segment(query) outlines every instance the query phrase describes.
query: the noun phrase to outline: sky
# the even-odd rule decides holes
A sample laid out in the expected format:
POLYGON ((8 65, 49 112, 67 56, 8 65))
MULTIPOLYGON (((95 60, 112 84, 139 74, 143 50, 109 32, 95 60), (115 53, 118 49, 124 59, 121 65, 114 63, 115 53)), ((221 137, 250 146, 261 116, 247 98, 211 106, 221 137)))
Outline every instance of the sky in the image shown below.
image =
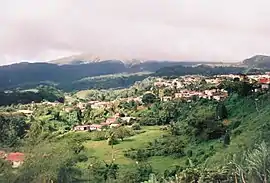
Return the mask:
POLYGON ((85 53, 105 59, 137 59, 209 61, 239 61, 257 54, 270 54, 270 0, 264 0, 138 0, 13 0, 0 0, 0 65, 23 61, 46 61, 72 55, 85 53))

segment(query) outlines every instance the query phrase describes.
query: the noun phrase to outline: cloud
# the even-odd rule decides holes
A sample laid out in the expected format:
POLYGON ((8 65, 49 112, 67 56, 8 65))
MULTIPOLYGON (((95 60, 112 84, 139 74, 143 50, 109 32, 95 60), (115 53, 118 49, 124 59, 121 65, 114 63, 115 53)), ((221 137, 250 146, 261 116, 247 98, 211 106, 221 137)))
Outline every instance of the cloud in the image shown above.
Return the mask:
POLYGON ((0 64, 4 64, 24 60, 41 61, 53 59, 74 54, 87 53, 107 58, 130 58, 184 60, 195 60, 238 61, 255 54, 270 54, 270 49, 268 45, 270 38, 270 12, 268 8, 270 4, 268 0, 167 0, 45 0, 1 0, 0 5, 0 64))

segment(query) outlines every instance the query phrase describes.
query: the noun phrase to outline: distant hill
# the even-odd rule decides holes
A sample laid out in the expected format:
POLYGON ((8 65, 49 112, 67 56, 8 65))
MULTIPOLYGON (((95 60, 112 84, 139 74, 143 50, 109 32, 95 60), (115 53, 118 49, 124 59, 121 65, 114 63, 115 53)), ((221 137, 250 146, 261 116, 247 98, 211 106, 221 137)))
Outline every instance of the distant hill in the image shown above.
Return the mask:
POLYGON ((254 67, 259 68, 270 69, 270 56, 262 55, 258 55, 254 56, 243 61, 243 64, 249 67, 254 67))
MULTIPOLYGON (((134 83, 138 79, 140 80, 148 76, 145 75, 137 78, 135 75, 115 78, 109 82, 110 78, 102 79, 102 84, 95 81, 98 79, 82 80, 80 79, 96 76, 119 74, 122 73, 129 74, 141 72, 149 72, 154 73, 162 68, 174 71, 175 67, 180 65, 184 67, 193 67, 197 65, 204 64, 215 65, 224 63, 212 62, 201 62, 179 61, 168 61, 164 60, 162 61, 150 60, 128 59, 124 60, 108 59, 86 54, 82 54, 51 61, 47 63, 27 63, 27 62, 9 65, 0 67, 0 91, 2 90, 19 88, 24 89, 35 87, 40 84, 53 85, 61 88, 70 90, 75 89, 77 90, 90 88, 94 86, 97 88, 101 85, 106 88, 109 88, 110 83, 117 82, 111 86, 118 87, 125 87, 134 83)), ((194 69, 191 73, 196 74, 198 70, 194 69)), ((170 74, 170 72, 164 71, 170 74)), ((186 70, 190 70, 190 68, 186 70)))
MULTIPOLYGON (((34 87, 42 83, 49 84, 65 86, 69 86, 68 89, 72 88, 71 84, 83 78, 95 76, 124 73, 150 72, 154 72, 159 69, 164 67, 177 65, 181 62, 160 61, 134 62, 126 63, 126 64, 121 61, 117 60, 106 60, 102 61, 88 62, 77 61, 72 63, 60 65, 51 63, 27 63, 27 62, 9 65, 0 67, 0 90, 11 89, 15 88, 20 87, 24 89, 34 87)), ((92 87, 86 84, 83 88, 92 87)), ((192 65, 187 62, 186 64, 192 65)))
POLYGON ((169 67, 165 67, 160 69, 156 71, 155 76, 174 76, 193 75, 199 74, 202 75, 209 75, 228 74, 237 74, 242 72, 246 69, 242 67, 224 66, 214 66, 202 65, 198 65, 194 67, 187 67, 182 65, 178 65, 178 66, 169 67))

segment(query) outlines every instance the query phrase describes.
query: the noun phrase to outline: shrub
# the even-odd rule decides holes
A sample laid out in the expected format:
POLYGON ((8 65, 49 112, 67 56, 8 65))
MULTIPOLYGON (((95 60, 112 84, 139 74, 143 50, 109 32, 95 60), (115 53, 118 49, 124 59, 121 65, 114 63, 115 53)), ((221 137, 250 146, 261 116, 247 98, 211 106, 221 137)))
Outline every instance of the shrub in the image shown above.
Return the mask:
POLYGON ((135 130, 140 130, 141 128, 140 124, 138 123, 136 123, 132 125, 132 129, 135 130))
POLYGON ((188 157, 192 157, 193 152, 191 151, 193 150, 188 150, 186 154, 187 154, 188 157))
POLYGON ((100 141, 108 139, 106 137, 106 132, 102 131, 94 131, 96 132, 91 132, 91 139, 94 141, 100 141))

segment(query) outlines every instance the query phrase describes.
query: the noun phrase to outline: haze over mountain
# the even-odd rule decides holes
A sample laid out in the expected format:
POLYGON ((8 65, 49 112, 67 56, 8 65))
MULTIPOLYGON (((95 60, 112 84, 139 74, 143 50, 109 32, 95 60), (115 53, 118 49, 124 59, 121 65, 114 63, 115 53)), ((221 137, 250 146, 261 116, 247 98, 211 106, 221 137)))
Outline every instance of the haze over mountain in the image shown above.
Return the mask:
POLYGON ((270 54, 268 43, 270 39, 270 13, 268 0, 229 0, 225 1, 209 0, 172 0, 168 1, 160 0, 121 0, 115 1, 105 0, 25 0, 2 0, 0 4, 0 21, 1 25, 0 34, 0 65, 23 61, 49 61, 73 55, 89 53, 104 59, 129 60, 135 59, 144 60, 185 60, 198 61, 202 60, 213 61, 240 61, 250 56, 258 54, 270 54))
POLYGON ((252 57, 244 60, 243 63, 244 64, 250 67, 266 68, 269 69, 270 67, 270 56, 262 55, 256 55, 252 57))

